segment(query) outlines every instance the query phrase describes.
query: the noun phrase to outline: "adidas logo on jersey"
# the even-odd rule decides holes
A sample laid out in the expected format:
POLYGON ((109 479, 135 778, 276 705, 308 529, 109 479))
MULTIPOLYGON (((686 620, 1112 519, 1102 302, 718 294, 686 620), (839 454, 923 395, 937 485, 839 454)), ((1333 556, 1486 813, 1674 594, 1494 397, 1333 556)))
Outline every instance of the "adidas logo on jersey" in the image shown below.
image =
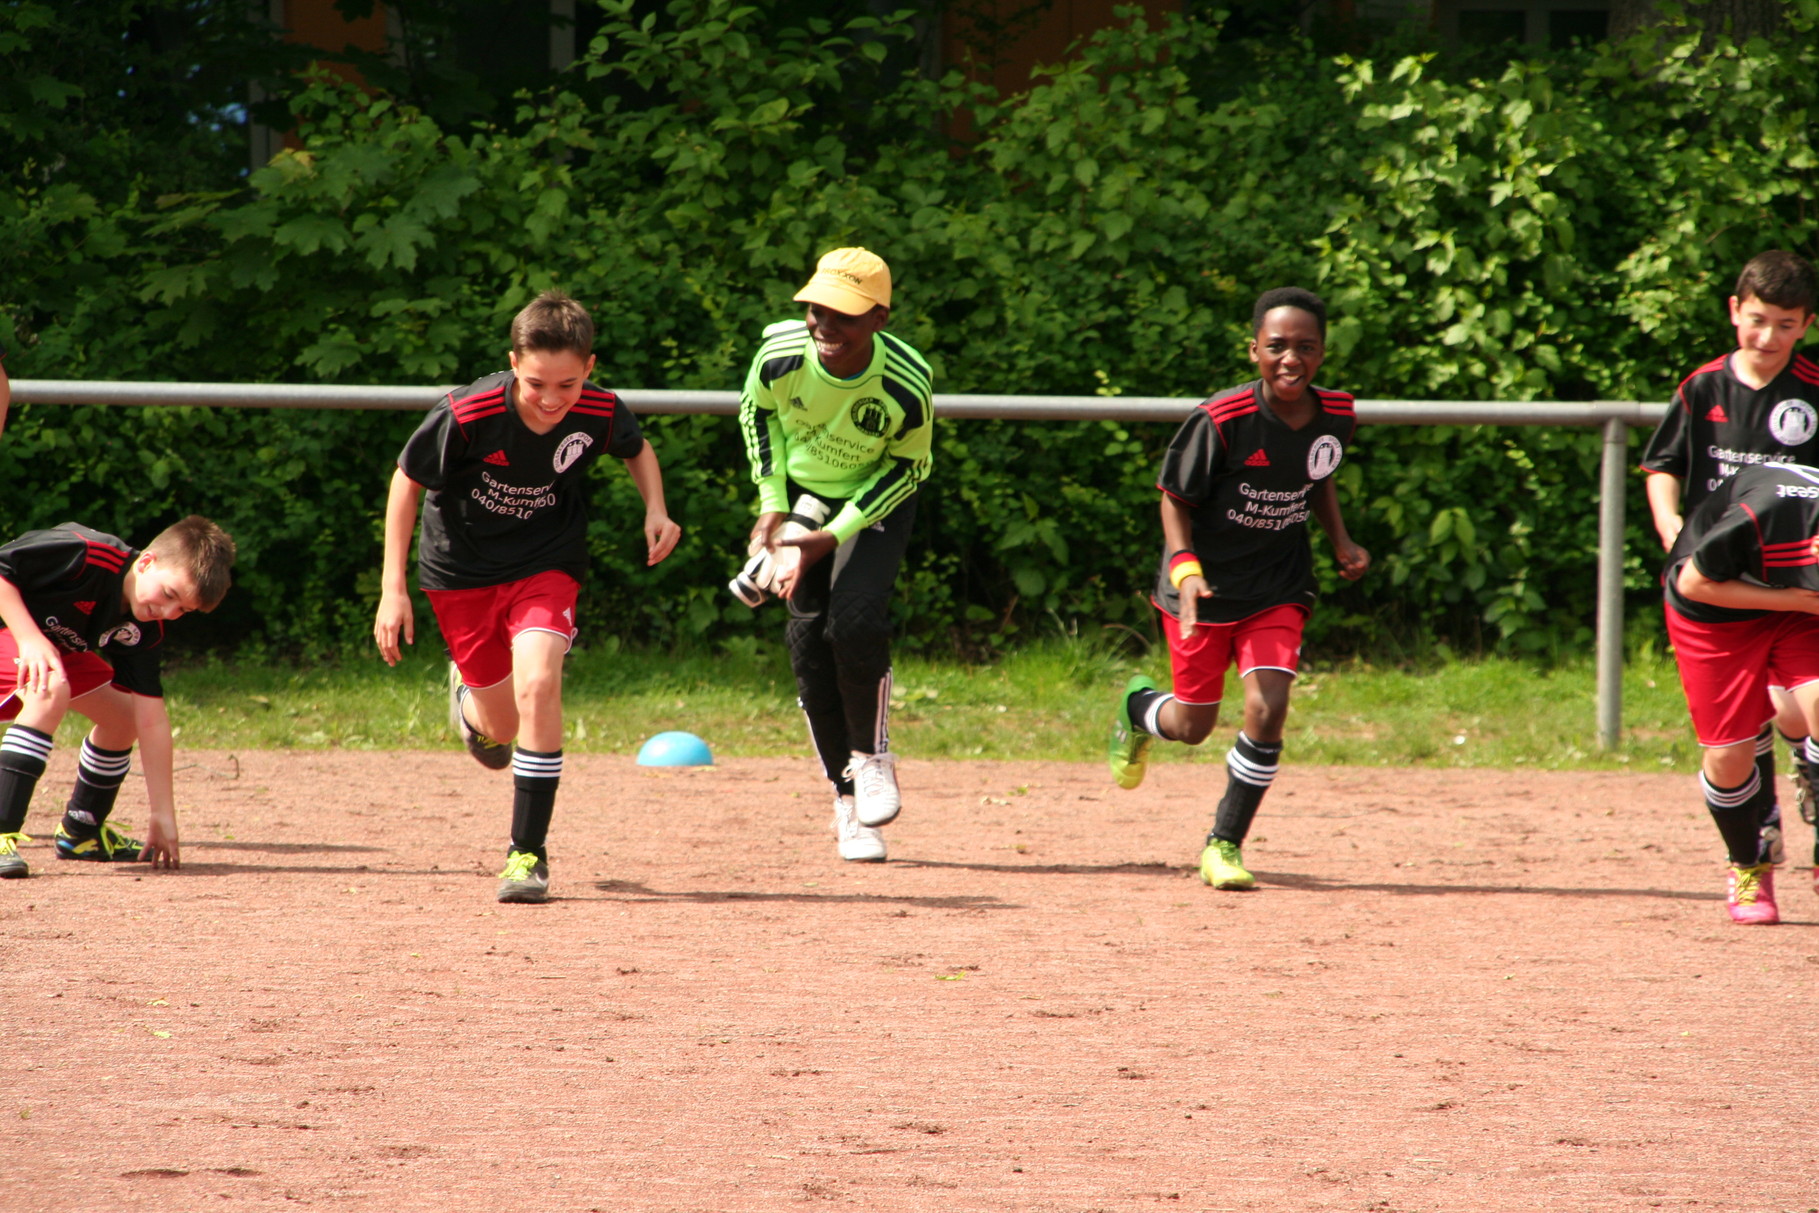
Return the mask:
POLYGON ((1260 448, 1244 461, 1246 467, 1266 467, 1271 466, 1266 452, 1260 448))
POLYGON ((94 601, 78 601, 73 604, 83 615, 91 615, 96 605, 94 601))
POLYGON ((489 455, 484 457, 484 462, 497 466, 509 466, 509 461, 504 451, 500 449, 489 455))
POLYGON ((1710 410, 1706 413, 1706 420, 1716 423, 1728 423, 1728 417, 1721 404, 1714 404, 1710 410))

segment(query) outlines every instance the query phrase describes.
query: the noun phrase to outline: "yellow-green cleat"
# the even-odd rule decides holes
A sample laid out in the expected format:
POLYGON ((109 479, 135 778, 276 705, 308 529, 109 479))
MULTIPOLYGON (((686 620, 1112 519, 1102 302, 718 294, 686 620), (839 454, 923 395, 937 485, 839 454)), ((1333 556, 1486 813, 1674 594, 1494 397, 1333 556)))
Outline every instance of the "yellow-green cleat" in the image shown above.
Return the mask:
POLYGON ((505 868, 500 874, 500 881, 497 892, 497 900, 502 903, 540 904, 548 899, 549 872, 548 863, 531 852, 514 850, 509 853, 505 868))
POLYGON ((0 879, 21 879, 29 876, 29 867, 25 860, 17 854, 17 844, 31 840, 28 836, 21 832, 0 833, 0 879))
POLYGON ((1256 886, 1252 874, 1244 867, 1240 845, 1222 839, 1210 838, 1201 855, 1199 869, 1202 881, 1215 889, 1230 890, 1251 890, 1256 886))
POLYGON ((142 842, 124 835, 109 823, 103 822, 95 834, 87 836, 73 834, 60 823, 55 834, 55 850, 58 859, 116 863, 139 862, 146 845, 142 842))
POLYGON ((1108 741, 1108 765, 1118 786, 1127 790, 1139 787, 1146 775, 1149 752, 1155 740, 1154 736, 1137 728, 1130 715, 1129 706, 1132 695, 1137 691, 1156 689, 1154 681, 1143 675, 1135 675, 1128 681, 1115 713, 1108 741))

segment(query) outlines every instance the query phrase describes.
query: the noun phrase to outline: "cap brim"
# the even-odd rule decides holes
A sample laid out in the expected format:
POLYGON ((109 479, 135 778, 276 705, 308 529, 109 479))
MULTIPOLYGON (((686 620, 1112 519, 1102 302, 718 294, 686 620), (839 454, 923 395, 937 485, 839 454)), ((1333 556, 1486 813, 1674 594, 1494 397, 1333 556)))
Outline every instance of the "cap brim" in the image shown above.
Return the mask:
POLYGON ((856 316, 866 314, 875 306, 887 306, 845 286, 821 280, 813 280, 792 297, 797 302, 816 303, 833 309, 844 314, 856 316))

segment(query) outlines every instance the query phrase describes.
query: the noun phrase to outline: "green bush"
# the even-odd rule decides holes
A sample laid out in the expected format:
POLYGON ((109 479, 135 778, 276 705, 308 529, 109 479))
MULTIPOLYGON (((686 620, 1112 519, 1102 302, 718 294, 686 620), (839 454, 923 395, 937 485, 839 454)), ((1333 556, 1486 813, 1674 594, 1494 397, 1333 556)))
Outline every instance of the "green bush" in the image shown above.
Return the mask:
MULTIPOLYGON (((171 194, 44 174, 52 148, 20 142, 21 171, 0 192, 0 334, 16 376, 374 383, 459 383, 502 366, 508 317, 540 288, 559 284, 591 305, 601 328, 599 379, 624 388, 736 388, 763 323, 793 312, 788 298, 825 247, 863 242, 891 260, 899 288, 892 328, 931 357, 939 391, 1190 396, 1244 380, 1249 300, 1288 281, 1322 290, 1334 311, 1325 383, 1371 399, 1666 399, 1680 376, 1730 343, 1720 304, 1741 261, 1767 246, 1819 253, 1816 0, 1800 0, 1785 39, 1697 51, 1699 31, 1673 27, 1618 46, 1468 73, 1438 54, 1324 58, 1307 45, 1233 48, 1211 21, 1130 11, 1019 95, 893 73, 909 18, 785 21, 781 5, 675 0, 654 14, 608 0, 603 28, 568 87, 525 99, 510 126, 447 130, 417 110, 320 79, 295 100, 302 143, 237 185, 171 194)), ((223 611, 231 638, 293 651, 333 647, 368 634, 385 474, 415 415, 26 407, 0 443, 0 507, 17 528, 73 516, 132 532, 193 508, 216 515, 242 542, 243 588, 223 611)), ((1378 561, 1365 583, 1343 587, 1316 542, 1328 599, 1311 639, 1335 651, 1436 639, 1537 653, 1585 646, 1593 615, 1598 435, 1590 430, 1367 427, 1339 477, 1350 529, 1378 561)), ((911 645, 976 651, 1055 626, 1151 629, 1145 599, 1159 542, 1154 475, 1170 426, 1079 423, 950 422, 942 428, 904 592, 903 629, 911 645)), ((601 469, 589 609, 629 639, 656 642, 772 633, 723 592, 754 502, 734 426, 722 418, 650 419, 684 544, 665 566, 644 569, 631 484, 616 468, 601 469)), ((1630 496, 1632 607, 1653 599, 1654 545, 1638 483, 1630 496)), ((0 49, 32 41, 23 5, 0 12, 0 49)))

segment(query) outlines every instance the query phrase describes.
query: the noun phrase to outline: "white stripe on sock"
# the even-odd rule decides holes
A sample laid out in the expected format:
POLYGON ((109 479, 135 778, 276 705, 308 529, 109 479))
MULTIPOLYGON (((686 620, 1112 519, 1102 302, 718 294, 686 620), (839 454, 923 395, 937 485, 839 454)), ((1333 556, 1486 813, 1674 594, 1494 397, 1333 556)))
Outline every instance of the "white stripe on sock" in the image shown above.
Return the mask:
POLYGON ((7 730, 4 740, 0 742, 0 750, 5 750, 40 759, 47 759, 53 747, 52 737, 29 727, 15 725, 7 730))
POLYGON ((1752 769, 1748 780, 1740 788, 1729 790, 1721 790, 1716 788, 1702 771, 1699 778, 1704 795, 1710 804, 1722 809, 1732 809, 1742 807, 1759 793, 1761 785, 1759 773, 1752 769))
POLYGON ((1244 755, 1235 744, 1226 754, 1226 761, 1232 777, 1253 786, 1266 788, 1271 785, 1279 770, 1279 760, 1264 765, 1244 755))
POLYGON ((1171 694, 1166 694, 1158 697, 1144 714, 1143 725, 1145 731, 1155 736, 1161 737, 1159 720, 1160 714, 1164 706, 1176 698, 1171 694))
POLYGON ((551 754, 532 754, 518 749, 513 754, 512 768, 514 775, 530 778, 560 778, 563 767, 563 752, 551 754))
POLYGON ((81 770, 98 777, 102 781, 111 781, 117 783, 124 779, 130 768, 131 762, 130 752, 114 755, 103 755, 88 738, 84 738, 79 763, 81 770))

